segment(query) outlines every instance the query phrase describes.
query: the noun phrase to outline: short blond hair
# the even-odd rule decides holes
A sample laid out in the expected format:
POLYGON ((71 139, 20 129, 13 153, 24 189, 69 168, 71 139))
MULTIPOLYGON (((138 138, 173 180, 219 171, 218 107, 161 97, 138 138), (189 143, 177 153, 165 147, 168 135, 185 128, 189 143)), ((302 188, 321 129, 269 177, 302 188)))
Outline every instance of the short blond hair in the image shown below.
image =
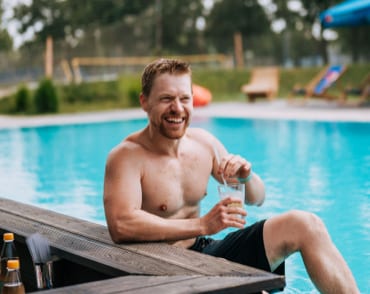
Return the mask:
POLYGON ((175 59, 166 59, 162 58, 154 61, 148 64, 144 69, 141 80, 142 93, 147 97, 149 96, 152 88, 154 80, 158 75, 167 73, 176 75, 179 74, 189 74, 191 77, 191 69, 189 63, 187 62, 175 59))

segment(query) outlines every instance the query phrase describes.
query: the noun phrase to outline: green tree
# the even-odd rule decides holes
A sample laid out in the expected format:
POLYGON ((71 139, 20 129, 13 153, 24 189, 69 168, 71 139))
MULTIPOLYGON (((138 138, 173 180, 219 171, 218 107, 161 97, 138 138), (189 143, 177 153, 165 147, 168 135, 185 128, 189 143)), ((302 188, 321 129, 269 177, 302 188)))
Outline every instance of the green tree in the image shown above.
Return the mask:
MULTIPOLYGON (((0 23, 0 52, 3 51, 9 51, 11 50, 13 45, 13 41, 7 30, 1 26, 1 21, 0 23)), ((3 13, 3 6, 2 0, 0 0, 0 20, 2 19, 3 13)))
POLYGON ((19 33, 23 34, 29 30, 33 30, 35 33, 35 42, 39 42, 43 43, 50 34, 56 39, 64 38, 65 34, 64 28, 68 23, 65 13, 64 7, 66 3, 65 1, 47 0, 33 0, 30 5, 25 4, 21 4, 15 7, 14 12, 14 18, 20 20, 19 33))
MULTIPOLYGON (((162 37, 159 41, 161 42, 160 47, 165 47, 166 51, 174 53, 184 52, 193 53, 198 53, 203 50, 202 44, 199 40, 200 32, 197 28, 196 24, 198 18, 202 16, 203 5, 201 0, 184 0, 180 1, 166 0, 161 0, 156 3, 161 6, 157 8, 157 14, 160 13, 160 17, 157 21, 156 25, 159 26, 153 33, 158 34, 162 37), (157 31, 161 29, 161 33, 157 31), (159 8, 161 11, 158 13, 159 8)), ((159 54, 164 52, 158 52, 159 54)))
POLYGON ((108 0, 104 1, 98 0, 81 1, 69 0, 59 1, 61 0, 33 0, 30 5, 26 4, 21 4, 16 7, 14 18, 20 20, 21 24, 19 32, 24 33, 31 28, 37 33, 33 42, 38 42, 43 43, 48 36, 53 36, 54 40, 64 39, 68 36, 76 37, 80 32, 91 26, 98 26, 111 24, 115 22, 122 21, 123 17, 127 15, 139 13, 149 5, 151 1, 139 0, 132 1, 128 0, 108 0))
POLYGON ((13 41, 7 30, 4 29, 0 29, 0 51, 11 51, 13 46, 13 41))
POLYGON ((318 36, 314 35, 314 27, 319 24, 318 21, 319 14, 331 6, 343 1, 341 0, 300 0, 301 9, 293 11, 288 9, 288 5, 290 1, 280 0, 274 0, 278 10, 274 14, 275 20, 279 18, 284 19, 287 25, 285 31, 290 33, 293 50, 296 56, 292 56, 296 59, 310 53, 310 55, 318 55, 322 57, 324 63, 328 63, 327 46, 327 41, 322 36, 322 30, 318 36), (301 45, 305 43, 305 47, 301 45))
POLYGON ((369 25, 362 25, 364 26, 352 27, 347 27, 335 29, 339 34, 339 38, 338 42, 341 46, 343 52, 351 54, 353 62, 358 62, 362 59, 370 60, 370 43, 366 41, 369 37, 369 25))
POLYGON ((241 33, 244 39, 248 42, 248 38, 265 33, 270 31, 270 24, 266 14, 262 7, 258 3, 257 1, 251 0, 236 0, 230 1, 224 0, 220 0, 215 2, 214 6, 206 20, 207 21, 206 36, 207 41, 215 47, 217 51, 226 53, 232 51, 233 47, 233 37, 235 33, 241 33))
POLYGON ((99 30, 103 27, 118 23, 124 23, 127 19, 134 20, 138 29, 149 21, 152 24, 143 28, 149 27, 152 32, 153 49, 155 47, 158 54, 165 53, 161 51, 174 52, 184 50, 193 51, 197 51, 199 46, 199 39, 196 37, 198 32, 196 25, 197 18, 201 15, 203 6, 201 0, 185 0, 181 1, 165 0, 150 1, 144 0, 94 0, 84 1, 66 0, 62 1, 54 0, 33 0, 30 5, 22 4, 16 7, 15 12, 15 17, 21 21, 20 33, 25 33, 30 27, 37 31, 36 37, 33 43, 43 43, 49 35, 53 36, 54 40, 63 39, 70 37, 77 40, 83 31, 90 30, 99 30))

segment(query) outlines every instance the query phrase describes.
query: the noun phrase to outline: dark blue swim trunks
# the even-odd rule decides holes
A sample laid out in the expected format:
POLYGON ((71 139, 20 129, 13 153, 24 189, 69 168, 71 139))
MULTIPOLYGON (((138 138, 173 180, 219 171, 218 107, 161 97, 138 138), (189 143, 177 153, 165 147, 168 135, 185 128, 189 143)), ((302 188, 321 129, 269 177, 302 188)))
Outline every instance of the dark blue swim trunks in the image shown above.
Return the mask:
MULTIPOLYGON (((216 240, 206 237, 198 237, 193 245, 189 249, 217 257, 221 257, 241 264, 258 268, 270 272, 271 270, 266 255, 263 240, 263 227, 266 220, 262 220, 252 225, 240 230, 230 233, 222 240, 216 240)), ((280 275, 285 275, 285 263, 283 262, 273 273, 280 275)))

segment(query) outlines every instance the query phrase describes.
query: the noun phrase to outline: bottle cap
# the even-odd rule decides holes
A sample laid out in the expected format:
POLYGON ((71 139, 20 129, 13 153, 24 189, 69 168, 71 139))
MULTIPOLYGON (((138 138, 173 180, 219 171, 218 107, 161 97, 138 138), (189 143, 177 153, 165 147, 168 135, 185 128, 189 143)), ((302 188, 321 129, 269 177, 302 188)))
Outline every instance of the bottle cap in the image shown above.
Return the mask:
POLYGON ((3 236, 3 240, 6 241, 13 241, 14 239, 14 234, 12 233, 4 233, 3 236))
POLYGON ((7 261, 7 267, 10 269, 19 269, 19 260, 13 259, 11 259, 7 261))

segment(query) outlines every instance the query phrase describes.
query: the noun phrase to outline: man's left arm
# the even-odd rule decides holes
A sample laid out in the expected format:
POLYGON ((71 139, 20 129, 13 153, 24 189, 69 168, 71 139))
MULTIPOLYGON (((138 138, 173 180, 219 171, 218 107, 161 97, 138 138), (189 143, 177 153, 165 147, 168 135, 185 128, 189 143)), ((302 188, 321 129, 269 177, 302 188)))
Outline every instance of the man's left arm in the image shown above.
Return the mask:
POLYGON ((225 178, 227 182, 235 182, 237 181, 245 184, 245 200, 246 204, 251 205, 255 205, 259 206, 262 205, 265 199, 265 189, 264 184, 262 180, 257 174, 252 171, 252 164, 244 158, 239 155, 232 154, 228 153, 224 146, 217 140, 213 143, 214 147, 215 156, 213 174, 217 181, 221 182, 222 178, 221 175, 225 178))
POLYGON ((249 176, 242 178, 243 177, 238 177, 238 181, 244 183, 245 185, 245 203, 248 205, 254 205, 261 206, 263 203, 265 199, 265 189, 264 184, 261 178, 255 173, 251 171, 250 172, 249 176))

